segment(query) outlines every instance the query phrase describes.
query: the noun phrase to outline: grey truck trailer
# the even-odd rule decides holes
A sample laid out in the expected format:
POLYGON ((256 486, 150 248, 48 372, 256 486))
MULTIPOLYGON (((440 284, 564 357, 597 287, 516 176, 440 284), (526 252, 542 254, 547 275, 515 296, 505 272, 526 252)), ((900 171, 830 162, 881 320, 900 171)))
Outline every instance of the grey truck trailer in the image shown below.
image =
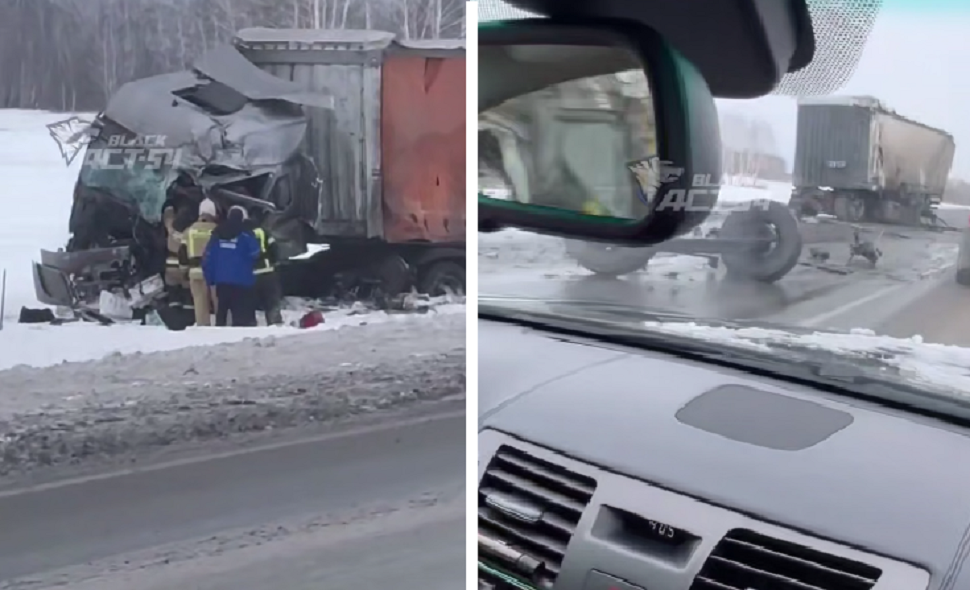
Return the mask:
POLYGON ((828 214, 849 222, 875 222, 912 226, 921 225, 925 219, 934 217, 933 210, 941 203, 954 156, 955 146, 952 134, 899 115, 876 98, 863 96, 803 97, 798 104, 797 134, 791 207, 801 215, 828 214))

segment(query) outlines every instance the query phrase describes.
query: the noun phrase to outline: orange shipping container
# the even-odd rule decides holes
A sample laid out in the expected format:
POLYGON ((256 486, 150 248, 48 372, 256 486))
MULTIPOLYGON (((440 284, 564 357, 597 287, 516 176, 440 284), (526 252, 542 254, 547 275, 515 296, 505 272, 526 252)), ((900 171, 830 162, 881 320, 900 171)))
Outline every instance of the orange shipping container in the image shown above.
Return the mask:
POLYGON ((306 108, 309 124, 303 151, 315 162, 322 183, 315 230, 321 237, 374 238, 393 243, 412 242, 457 243, 465 240, 465 40, 404 41, 382 31, 321 30, 256 28, 239 31, 234 44, 252 63, 277 76, 298 83, 309 91, 333 96, 334 110, 306 108))

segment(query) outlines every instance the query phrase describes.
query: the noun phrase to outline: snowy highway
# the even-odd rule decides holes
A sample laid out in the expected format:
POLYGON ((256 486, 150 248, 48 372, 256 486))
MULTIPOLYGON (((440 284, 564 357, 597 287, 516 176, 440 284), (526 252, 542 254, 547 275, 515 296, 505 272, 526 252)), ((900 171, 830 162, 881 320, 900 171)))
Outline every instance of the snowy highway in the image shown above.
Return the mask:
POLYGON ((406 587, 451 589, 463 581, 465 373, 464 313, 431 313, 363 325, 146 354, 114 355, 104 359, 39 368, 22 366, 0 372, 0 426, 0 589, 71 587, 96 590, 137 588, 165 590, 180 586, 207 590, 340 587, 363 583, 376 588, 406 581, 406 587))
MULTIPOLYGON (((724 280, 724 271, 711 269, 705 259, 678 255, 657 255, 643 271, 617 279, 596 277, 566 257, 562 240, 510 230, 484 236, 479 243, 480 288, 483 295, 616 303, 683 312, 702 318, 753 320, 813 328, 870 329, 877 333, 906 338, 920 335, 925 341, 970 346, 970 290, 956 285, 954 277, 960 232, 934 232, 867 226, 864 236, 876 240, 884 255, 874 268, 863 260, 848 261, 851 230, 832 225, 803 227, 806 242, 801 265, 776 284, 746 284, 724 280), (824 270, 811 261, 812 248, 831 254, 824 270)), ((962 208, 941 208, 940 215, 952 227, 966 227, 970 210, 962 208)))
POLYGON ((71 587, 78 590, 168 590, 179 587, 201 590, 260 590, 271 587, 298 590, 351 587, 400 587, 444 590, 462 586, 464 578, 464 401, 382 424, 261 449, 162 465, 155 469, 65 482, 61 485, 0 496, 0 589, 71 587))

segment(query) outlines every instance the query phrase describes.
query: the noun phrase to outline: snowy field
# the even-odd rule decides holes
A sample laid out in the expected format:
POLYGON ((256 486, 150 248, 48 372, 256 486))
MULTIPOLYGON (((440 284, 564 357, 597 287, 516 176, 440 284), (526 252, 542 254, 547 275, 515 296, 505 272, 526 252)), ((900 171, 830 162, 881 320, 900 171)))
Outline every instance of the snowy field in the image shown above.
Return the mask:
MULTIPOLYGON (((56 250, 67 242, 72 192, 81 158, 68 167, 45 125, 64 119, 70 115, 18 110, 0 110, 0 176, 5 180, 0 186, 0 201, 6 214, 6 222, 0 236, 0 271, 7 270, 7 284, 3 331, 0 331, 0 371, 22 364, 40 367, 66 362, 88 361, 111 355, 174 350, 191 346, 206 346, 258 337, 296 335, 304 332, 288 327, 263 327, 246 329, 191 328, 183 332, 172 332, 160 327, 121 325, 106 327, 89 324, 56 325, 16 323, 22 307, 35 308, 41 306, 35 300, 30 264, 39 258, 40 249, 56 250)), ((362 313, 358 310, 338 310, 325 313, 325 323, 314 330, 319 331, 401 319, 379 312, 362 313)), ((464 314, 464 305, 447 304, 435 307, 435 314, 464 314)), ((306 311, 293 304, 284 314, 288 323, 306 311)))
POLYGON ((69 169, 45 125, 64 119, 67 115, 30 111, 0 109, 0 177, 4 181, 0 185, 0 203, 7 218, 0 236, 0 269, 7 271, 7 290, 5 316, 8 326, 12 317, 14 322, 22 306, 36 307, 30 263, 39 258, 39 251, 43 248, 55 250, 66 244, 73 186, 79 169, 80 157, 69 169))

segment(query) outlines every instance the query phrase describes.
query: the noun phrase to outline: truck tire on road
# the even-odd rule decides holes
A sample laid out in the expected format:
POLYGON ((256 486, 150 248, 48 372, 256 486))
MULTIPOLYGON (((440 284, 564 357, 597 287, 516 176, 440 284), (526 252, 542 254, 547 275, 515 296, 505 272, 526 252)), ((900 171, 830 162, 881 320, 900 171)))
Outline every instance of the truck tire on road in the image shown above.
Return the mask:
POLYGON ((456 262, 445 260, 432 263, 422 270, 418 288, 420 292, 434 297, 451 294, 458 295, 465 295, 466 272, 464 267, 456 262))
POLYGON ((867 218, 866 204, 864 198, 858 195, 850 194, 839 194, 834 199, 835 216, 840 220, 852 223, 858 223, 863 221, 867 218))
POLYGON ((786 205, 775 202, 768 202, 766 206, 753 206, 745 210, 729 213, 719 233, 719 237, 729 239, 745 239, 770 235, 775 238, 773 244, 764 250, 759 245, 748 251, 726 252, 721 255, 728 277, 767 283, 776 282, 788 274, 798 263, 802 250, 802 239, 797 221, 786 205))
POLYGON ((618 246, 596 242, 589 242, 574 240, 565 240, 566 253, 583 267, 598 275, 614 278, 641 270, 646 268, 655 251, 650 248, 634 248, 618 246))

